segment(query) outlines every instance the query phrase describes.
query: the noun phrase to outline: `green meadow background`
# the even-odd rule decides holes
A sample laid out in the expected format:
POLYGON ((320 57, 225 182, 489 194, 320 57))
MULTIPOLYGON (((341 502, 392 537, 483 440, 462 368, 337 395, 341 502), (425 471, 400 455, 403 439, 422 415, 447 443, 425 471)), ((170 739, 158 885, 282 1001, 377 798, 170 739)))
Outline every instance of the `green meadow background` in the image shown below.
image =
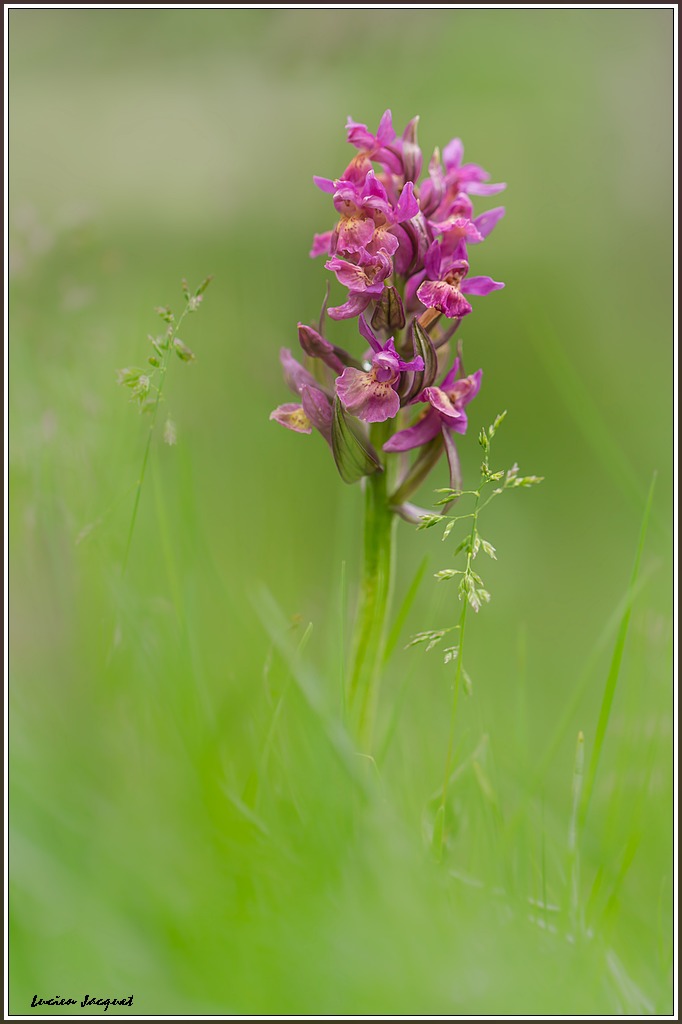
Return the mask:
MULTIPOLYGON (((673 1013, 672 446, 672 10, 218 10, 20 10, 9 12, 10 326, 10 1011, 29 1015, 32 998, 135 998, 130 1014, 571 1014, 661 1015, 673 1013), (491 461, 546 477, 541 487, 505 494, 483 514, 481 532, 497 547, 498 561, 480 566, 493 601, 468 623, 466 661, 474 690, 460 702, 445 859, 435 864, 428 845, 434 794, 442 782, 453 674, 438 651, 404 647, 416 631, 452 625, 460 612, 454 584, 436 582, 432 573, 454 564, 455 543, 400 523, 397 604, 423 573, 386 669, 375 762, 355 756, 342 727, 341 688, 361 547, 362 492, 341 482, 322 438, 295 435, 267 420, 272 407, 289 399, 277 360, 280 346, 297 348, 296 323, 317 317, 328 273, 307 255, 313 233, 333 226, 331 202, 311 184, 313 174, 337 176, 350 158, 343 126, 348 115, 373 127, 389 105, 399 130, 417 113, 425 153, 459 135, 471 159, 508 184, 506 217, 475 256, 474 271, 506 281, 506 290, 478 300, 460 331, 470 368, 484 367, 484 384, 460 447, 467 482, 477 481, 477 430, 507 408, 491 461), (126 574, 122 566, 148 425, 115 382, 118 367, 145 364, 159 304, 181 309, 181 278, 197 285, 209 273, 215 280, 180 334, 198 358, 170 366, 163 406, 177 424, 176 446, 154 437, 126 574), (590 763, 605 687, 616 685, 592 794, 572 864, 569 842, 576 738, 582 729, 590 763), (648 492, 655 474, 654 498, 635 582, 632 574, 648 492)), ((420 493, 425 504, 446 480, 441 466, 420 493)), ((349 324, 331 325, 333 341, 355 345, 349 324)))

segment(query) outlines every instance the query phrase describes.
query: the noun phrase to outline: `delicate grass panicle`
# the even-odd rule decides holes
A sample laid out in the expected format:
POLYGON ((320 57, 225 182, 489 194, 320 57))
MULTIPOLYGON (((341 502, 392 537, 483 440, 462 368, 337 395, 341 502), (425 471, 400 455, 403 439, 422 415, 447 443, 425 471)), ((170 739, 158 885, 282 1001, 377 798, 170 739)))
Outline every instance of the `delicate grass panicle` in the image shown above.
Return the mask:
MULTIPOLYGON (((131 401, 136 402, 141 413, 149 414, 151 419, 139 477, 137 484, 123 563, 124 573, 127 566, 137 515, 142 488, 147 468, 151 443, 163 397, 164 387, 170 359, 174 353, 182 362, 188 363, 195 359, 195 355, 178 336, 181 325, 189 314, 198 310, 203 300, 203 295, 212 279, 209 275, 192 294, 183 278, 182 288, 185 304, 178 317, 167 307, 156 307, 155 311, 166 326, 164 331, 157 336, 147 335, 153 351, 147 358, 147 368, 129 367, 118 370, 117 382, 130 390, 131 401)), ((176 424, 168 413, 164 424, 163 441, 171 446, 177 443, 177 431, 176 424)))

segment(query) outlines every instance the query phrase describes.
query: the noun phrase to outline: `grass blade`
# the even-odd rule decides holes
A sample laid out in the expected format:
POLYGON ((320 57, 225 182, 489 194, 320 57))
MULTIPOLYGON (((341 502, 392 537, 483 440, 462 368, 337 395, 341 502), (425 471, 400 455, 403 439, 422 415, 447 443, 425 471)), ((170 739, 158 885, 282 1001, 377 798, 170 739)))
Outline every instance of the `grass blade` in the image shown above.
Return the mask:
POLYGON ((570 897, 569 901, 571 926, 574 937, 577 941, 581 931, 580 898, 580 868, 578 836, 579 832, 579 824, 578 817, 582 791, 584 774, 584 736, 581 730, 578 734, 574 763, 572 787, 572 805, 568 840, 570 897))
POLYGON ((325 707, 321 687, 311 671, 307 668, 301 659, 300 654, 292 645, 286 619, 269 590, 261 583, 254 595, 254 603, 264 628, 276 648, 286 661, 298 690, 317 719, 338 759, 350 776, 364 789, 366 785, 366 779, 360 768, 360 762, 350 738, 339 719, 325 707))
POLYGON ((620 623, 605 687, 590 760, 585 780, 581 810, 578 824, 582 825, 586 818, 607 729, 623 656, 634 599, 634 594, 639 573, 639 569, 651 510, 656 479, 655 474, 649 489, 641 525, 637 549, 628 591, 629 596, 620 623))
POLYGON ((387 661, 398 643, 403 628, 414 601, 428 565, 429 557, 425 556, 420 564, 400 607, 396 615, 395 620, 388 637, 385 652, 385 661, 387 661))

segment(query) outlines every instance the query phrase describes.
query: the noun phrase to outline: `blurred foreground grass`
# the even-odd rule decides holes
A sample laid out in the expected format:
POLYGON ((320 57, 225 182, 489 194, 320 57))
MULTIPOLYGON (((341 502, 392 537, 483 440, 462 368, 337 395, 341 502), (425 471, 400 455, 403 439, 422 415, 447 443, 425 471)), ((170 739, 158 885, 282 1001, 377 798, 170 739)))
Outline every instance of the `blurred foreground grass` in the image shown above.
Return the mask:
POLYGON ((342 11, 12 11, 10 17, 11 127, 11 810, 11 1011, 28 1013, 32 996, 130 996, 135 1013, 653 1014, 671 1012, 672 929, 671 502, 670 41, 669 11, 365 11, 362 28, 342 11), (399 125, 420 112, 424 149, 461 134, 470 157, 509 182, 508 215, 486 246, 485 271, 507 282, 507 291, 480 302, 463 335, 468 359, 484 367, 485 381, 462 452, 465 473, 476 473, 478 428, 508 407, 493 461, 547 477, 541 489, 503 497, 480 526, 500 554, 485 576, 494 600, 471 624, 467 661, 475 689, 461 708, 448 859, 437 867, 428 854, 429 799, 442 780, 451 675, 436 651, 401 650, 413 632, 455 622, 455 592, 431 577, 452 555, 437 537, 400 526, 399 600, 426 556, 428 566, 382 690, 385 749, 375 765, 358 761, 339 732, 343 633, 350 627, 359 547, 360 493, 340 483, 324 445, 280 431, 266 416, 285 396, 276 354, 319 309, 325 273, 306 256, 312 232, 331 226, 328 204, 309 180, 343 166, 345 115, 373 124, 389 104, 399 125), (116 368, 143 360, 157 304, 180 305, 180 278, 197 283, 209 272, 216 278, 183 338, 198 354, 195 366, 173 365, 165 397, 179 431, 177 447, 154 443, 127 575, 120 570, 147 427, 114 384, 116 368), (580 848, 579 937, 571 907, 568 843, 575 736, 583 729, 589 758, 649 484, 657 470, 655 498, 611 720, 580 848))

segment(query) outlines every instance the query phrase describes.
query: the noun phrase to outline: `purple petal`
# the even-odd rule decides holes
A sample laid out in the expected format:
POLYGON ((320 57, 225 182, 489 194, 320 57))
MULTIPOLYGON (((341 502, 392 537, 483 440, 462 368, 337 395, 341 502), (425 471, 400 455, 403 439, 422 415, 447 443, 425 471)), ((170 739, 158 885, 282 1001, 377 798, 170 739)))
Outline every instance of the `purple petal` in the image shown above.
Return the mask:
POLYGON ((301 391, 302 408, 309 421, 316 427, 329 443, 331 443, 332 406, 329 398, 319 389, 311 386, 304 386, 301 391))
POLYGON ((398 380, 400 365, 400 360, 394 350, 384 350, 375 354, 372 358, 372 368, 376 381, 382 383, 394 383, 398 380))
POLYGON ((460 167, 464 149, 461 139, 455 138, 446 145, 443 150, 443 160, 448 171, 455 170, 460 167))
POLYGON ((382 422, 395 416, 400 408, 399 396, 389 382, 380 382, 376 380, 373 373, 368 373, 348 366, 336 381, 336 391, 345 408, 361 419, 367 422, 382 422))
POLYGON ((428 308, 435 308, 451 319, 460 318, 472 312, 472 307, 464 298, 460 290, 444 281, 424 281, 417 291, 417 298, 428 308))
POLYGON ((436 387, 428 387, 422 392, 422 396, 430 403, 442 420, 444 420, 451 428, 456 430, 461 433, 464 433, 466 429, 466 414, 460 409, 452 403, 448 394, 440 388, 436 387), (464 425, 461 430, 462 420, 464 425))
POLYGON ((334 182, 335 186, 334 198, 333 201, 336 209, 341 213, 347 214, 349 205, 356 207, 361 206, 361 191, 368 173, 364 173, 359 183, 352 178, 347 177, 344 171, 344 176, 334 182))
MULTIPOLYGON (((460 462, 455 444, 450 432, 444 424, 442 430, 445 450, 450 472, 450 486, 452 490, 461 490, 462 486, 462 478, 460 462)), ((445 505, 444 512, 451 505, 445 505)))
POLYGON ((480 233, 484 238, 488 236, 502 217, 504 216, 506 211, 504 207, 499 207, 488 211, 480 215, 474 219, 474 223, 480 233))
POLYGON ((420 371, 424 370, 424 361, 422 355, 418 355, 409 361, 405 361, 399 358, 399 369, 402 371, 420 371))
POLYGON ((467 194, 459 191, 453 199, 450 204, 449 216, 463 216, 472 219, 474 214, 473 203, 467 194))
POLYGON ((361 188, 366 178, 368 171, 372 169, 372 165, 366 150, 361 150, 351 161, 344 171, 342 177, 345 182, 356 188, 361 188))
POLYGON ((292 355, 291 351, 286 348, 280 348, 280 360, 283 370, 286 383, 292 392, 300 395, 302 387, 307 385, 318 386, 318 382, 315 379, 292 355))
POLYGON ((432 440, 439 434, 441 427, 441 422, 438 416, 433 410, 429 409, 415 425, 400 431, 393 435, 383 446, 383 450, 390 452, 407 451, 425 444, 432 440))
POLYGON ((365 252, 358 253, 359 263, 341 259, 336 256, 332 257, 325 265, 326 269, 336 272, 337 280, 352 292, 365 292, 372 296, 380 296, 383 292, 383 281, 390 274, 392 267, 390 259, 384 252, 379 252, 374 256, 365 252))
POLYGON ((451 369, 447 373, 440 386, 441 390, 449 390, 454 384, 460 369, 460 360, 457 356, 451 369))
POLYGON ((506 189, 506 183, 490 184, 486 184, 478 182, 469 182, 462 185, 462 189, 468 193, 473 195, 488 196, 496 194, 506 189))
POLYGON ((402 276, 406 275, 412 263, 415 253, 415 247, 409 235, 401 225, 395 225, 392 229, 393 236, 397 239, 398 243, 395 254, 391 254, 394 258, 395 269, 397 273, 402 276))
POLYGON ((457 177, 460 184, 475 182, 475 183, 486 181, 490 178, 490 174, 481 166, 474 163, 462 164, 458 169, 457 177))
POLYGON ((426 253, 424 263, 426 274, 433 280, 440 278, 441 258, 441 247, 439 242, 434 241, 429 247, 426 253))
POLYGON ((398 223, 411 219, 419 213, 419 205, 417 200, 414 195, 414 187, 412 181, 408 181, 403 188, 394 212, 395 221, 398 223))
MULTIPOLYGON (((443 260, 451 260, 455 263, 462 264, 466 264, 466 270, 468 270, 468 257, 465 238, 458 237, 456 233, 451 234, 453 235, 445 234, 441 245, 441 251, 443 260)), ((452 270, 452 264, 448 261, 448 268, 452 270)), ((482 241, 482 238, 474 241, 482 241)))
POLYGON ((376 137, 377 141, 382 147, 390 144, 395 137, 395 132, 392 125, 392 114, 390 109, 387 109, 381 117, 378 128, 376 137))
POLYGON ((416 298, 416 294, 419 287, 426 277, 426 272, 425 270, 413 275, 407 280, 405 292, 405 302, 406 306, 412 308, 416 298))
POLYGON ((347 141, 359 149, 363 149, 372 150, 375 146, 375 138, 368 129, 367 125, 353 121, 349 116, 346 123, 347 141))
POLYGON ((492 291, 501 289, 505 287, 504 283, 494 281, 491 277, 481 276, 477 277, 464 278, 461 282, 460 289, 463 293, 471 295, 485 296, 492 291))
POLYGON ((383 147, 374 152, 372 159, 383 166, 387 170, 394 174, 398 175, 402 175, 402 160, 393 152, 391 148, 383 147))
POLYGON ((301 404, 293 403, 286 403, 279 406, 271 412, 269 419, 274 420, 283 426, 291 430, 301 433, 312 434, 312 429, 310 421, 301 404))
POLYGON ((375 230, 374 221, 369 217, 342 217, 337 229, 338 235, 337 248, 349 252, 357 252, 363 249, 372 238, 375 230))
POLYGON ((399 245, 398 239, 394 233, 396 229, 394 225, 387 224, 376 227, 372 236, 366 247, 366 251, 372 255, 378 255, 382 252, 388 259, 395 253, 399 245))
POLYGON ((365 310, 371 301, 371 296, 365 292, 349 293, 347 301, 342 305, 338 307, 328 308, 327 312, 330 317, 335 320, 340 320, 354 317, 365 310))
POLYGON ((367 290, 367 279, 361 267, 356 264, 335 256, 326 261, 325 268, 335 273, 339 282, 350 290, 358 292, 367 290))
POLYGON ((469 264, 466 258, 458 257, 453 257, 450 253, 449 255, 447 265, 442 268, 442 276, 444 277, 449 274, 454 273, 458 275, 460 280, 468 274, 469 268, 469 264))
POLYGON ((449 388, 449 393, 458 408, 471 402, 480 391, 482 376, 482 369, 480 369, 473 374, 458 380, 449 388))
POLYGON ((318 176, 313 176, 313 180, 316 186, 324 192, 332 194, 336 191, 336 185, 334 181, 330 179, 318 176))
POLYGON ((331 251, 331 243, 334 232, 330 231, 320 234, 314 234, 313 245, 309 254, 311 258, 314 258, 321 255, 328 255, 331 251))
POLYGON ((367 151, 372 154, 376 154, 381 148, 390 144, 395 139, 395 133, 393 129, 390 109, 385 111, 381 118, 376 135, 371 134, 367 125, 353 121, 349 116, 346 123, 347 141, 359 149, 367 151))
POLYGON ((375 173, 372 169, 367 175, 362 193, 361 205, 374 209, 378 209, 386 213, 390 213, 390 206, 386 189, 382 182, 377 178, 375 173))
POLYGON ((364 315, 360 315, 358 323, 359 331, 361 335, 369 344, 373 350, 376 353, 383 351, 383 346, 372 330, 370 326, 365 319, 364 315))

